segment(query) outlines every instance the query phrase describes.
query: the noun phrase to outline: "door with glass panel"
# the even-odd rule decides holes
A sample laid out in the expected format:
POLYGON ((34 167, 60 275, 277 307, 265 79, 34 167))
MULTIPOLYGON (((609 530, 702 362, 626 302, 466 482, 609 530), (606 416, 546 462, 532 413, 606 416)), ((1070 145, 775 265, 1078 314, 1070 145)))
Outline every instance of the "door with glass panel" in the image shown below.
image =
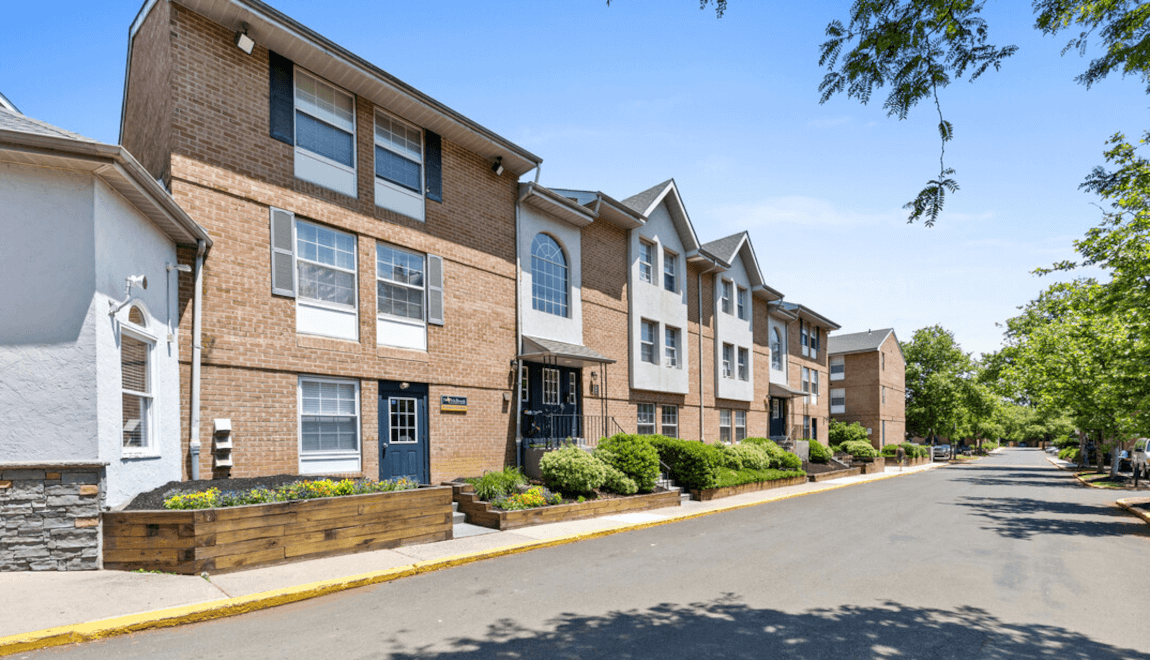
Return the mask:
POLYGON ((429 483, 428 407, 428 386, 424 384, 381 381, 379 389, 380 461, 380 480, 407 477, 422 483, 429 483))
POLYGON ((525 395, 523 418, 523 433, 525 438, 540 441, 552 441, 570 438, 576 440, 583 437, 583 420, 581 414, 581 369, 532 363, 525 363, 522 386, 525 395))
POLYGON ((772 437, 778 437, 787 435, 785 419, 786 411, 786 399, 775 397, 770 397, 770 406, 771 404, 769 435, 772 437))

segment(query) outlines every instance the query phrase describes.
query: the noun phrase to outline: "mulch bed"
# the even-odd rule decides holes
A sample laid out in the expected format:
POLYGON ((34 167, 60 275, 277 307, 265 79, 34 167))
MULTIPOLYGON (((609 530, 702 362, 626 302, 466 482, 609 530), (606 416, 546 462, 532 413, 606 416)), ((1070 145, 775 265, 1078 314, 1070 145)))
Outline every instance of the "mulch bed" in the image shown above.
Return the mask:
POLYGON ((845 468, 837 464, 827 463, 819 463, 805 462, 803 465, 803 470, 810 474, 820 474, 830 472, 842 471, 849 468, 845 468))
POLYGON ((206 491, 214 487, 224 491, 246 491, 256 488, 264 488, 271 489, 305 480, 319 480, 327 478, 339 481, 340 477, 309 476, 281 474, 272 476, 185 481, 172 481, 151 491, 142 493, 132 500, 123 510, 164 510, 163 501, 173 495, 206 491))

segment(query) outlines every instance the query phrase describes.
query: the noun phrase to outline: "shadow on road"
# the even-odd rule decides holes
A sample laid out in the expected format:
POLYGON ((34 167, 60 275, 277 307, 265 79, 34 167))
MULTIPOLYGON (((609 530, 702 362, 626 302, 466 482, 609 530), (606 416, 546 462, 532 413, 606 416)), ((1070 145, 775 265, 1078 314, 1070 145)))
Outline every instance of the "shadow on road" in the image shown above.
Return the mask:
POLYGON ((976 485, 995 486, 1035 486, 1064 488, 1069 487, 1077 487, 1076 483, 1070 476, 1059 471, 1048 468, 1033 468, 1013 466, 996 467, 992 466, 970 466, 963 471, 970 476, 956 477, 954 481, 976 485))
POLYGON ((972 512, 990 521, 992 525, 982 528, 1011 539, 1026 540, 1040 534, 1053 534, 1092 537, 1107 537, 1137 534, 1147 535, 1145 525, 1110 505, 1051 501, 1023 498, 962 497, 954 505, 969 508, 972 512))
POLYGON ((688 605, 664 604, 645 610, 613 612, 600 616, 564 614, 549 622, 545 629, 531 630, 508 618, 490 627, 486 635, 478 638, 459 638, 449 642, 449 648, 393 648, 391 658, 424 658, 783 658, 798 660, 822 658, 945 658, 1097 660, 1104 658, 1150 659, 1150 655, 1108 645, 1064 628, 1039 624, 1012 624, 1001 621, 983 610, 969 607, 953 611, 908 607, 890 601, 875 607, 847 606, 792 614, 771 609, 752 609, 729 596, 715 601, 688 605))

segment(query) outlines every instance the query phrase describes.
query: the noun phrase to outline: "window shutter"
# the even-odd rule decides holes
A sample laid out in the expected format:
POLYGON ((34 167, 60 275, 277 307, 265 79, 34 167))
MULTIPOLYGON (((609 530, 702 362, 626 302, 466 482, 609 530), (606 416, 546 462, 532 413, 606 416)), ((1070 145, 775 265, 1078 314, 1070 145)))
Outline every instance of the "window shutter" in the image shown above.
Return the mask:
POLYGON ((425 130, 425 145, 426 197, 431 200, 442 203, 443 199, 442 184, 442 159, 441 136, 429 130, 425 130))
POLYGON ((444 284, 443 257, 427 254, 427 292, 428 296, 427 317, 427 323, 444 326, 444 284))
POLYGON ((294 248, 294 213, 272 207, 270 212, 272 289, 273 294, 292 297, 296 297, 296 274, 294 248))
POLYGON ((292 61, 269 50, 270 80, 270 103, 269 124, 271 137, 294 146, 294 69, 292 61))

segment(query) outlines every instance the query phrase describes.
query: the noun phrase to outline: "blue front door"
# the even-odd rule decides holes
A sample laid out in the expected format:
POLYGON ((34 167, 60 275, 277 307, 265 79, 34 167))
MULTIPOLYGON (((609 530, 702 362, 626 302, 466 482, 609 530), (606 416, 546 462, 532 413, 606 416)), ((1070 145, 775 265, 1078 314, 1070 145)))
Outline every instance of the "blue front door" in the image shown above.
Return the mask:
POLYGON ((787 434, 785 421, 786 411, 786 399, 771 396, 770 401, 771 405, 769 434, 773 437, 785 436, 787 434))
POLYGON ((379 415, 380 480, 407 477, 425 485, 429 480, 428 405, 428 385, 422 384, 381 381, 379 387, 379 415))

